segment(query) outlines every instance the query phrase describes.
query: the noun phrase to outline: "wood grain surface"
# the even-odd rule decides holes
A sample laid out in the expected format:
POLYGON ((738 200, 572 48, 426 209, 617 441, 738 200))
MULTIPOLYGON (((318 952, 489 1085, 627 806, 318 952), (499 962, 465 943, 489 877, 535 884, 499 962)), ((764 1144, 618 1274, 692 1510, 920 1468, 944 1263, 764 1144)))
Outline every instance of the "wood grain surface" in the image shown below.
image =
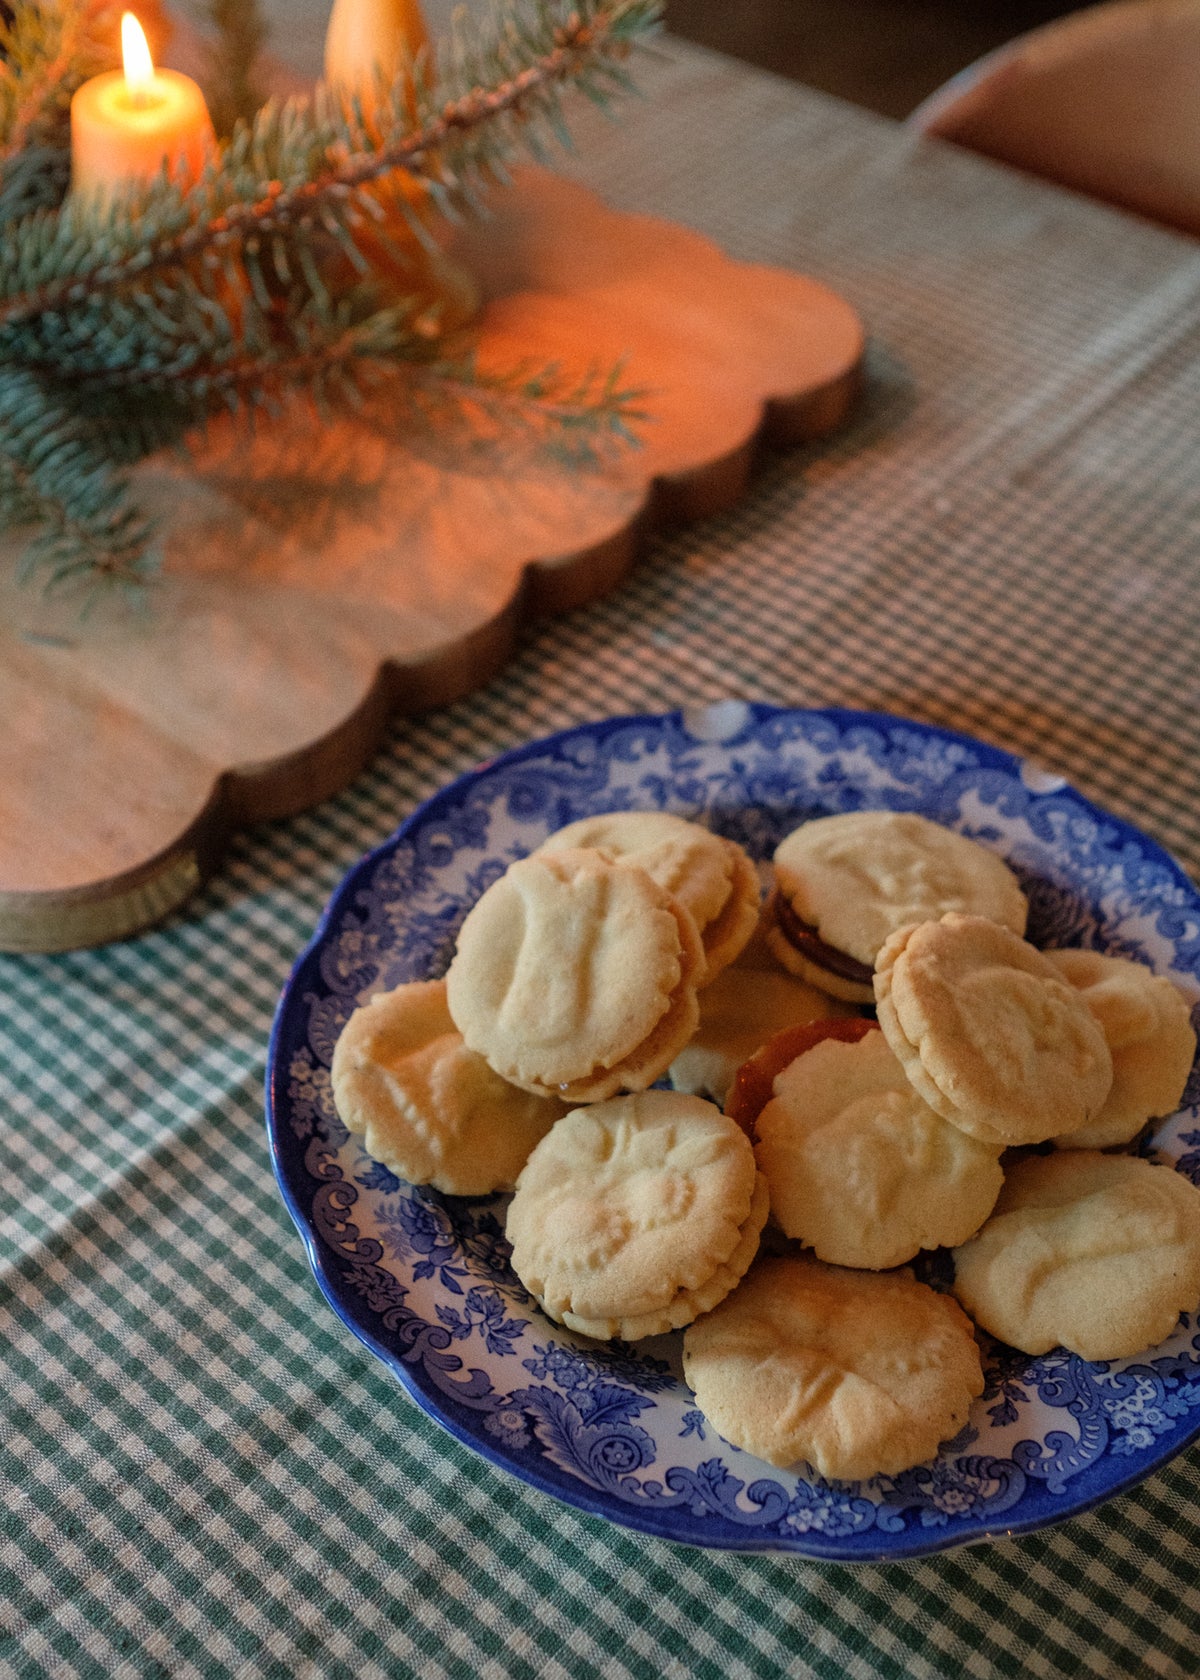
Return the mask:
POLYGON ((552 360, 572 369, 623 361, 628 382, 646 392, 641 445, 595 468, 566 465, 504 427, 414 430, 399 387, 382 387, 366 412, 330 421, 299 404, 252 433, 231 421, 218 424, 184 457, 155 458, 139 469, 140 495, 160 520, 165 571, 144 611, 113 601, 87 615, 16 586, 12 549, 0 556, 0 707, 9 724, 0 738, 0 950, 66 949, 132 934, 179 904, 217 864, 228 835, 241 824, 300 810, 345 785, 370 757, 390 713, 443 705, 491 677, 509 654, 523 619, 568 610, 616 586, 654 527, 720 512, 744 492, 759 436, 798 442, 835 428, 853 401, 864 343, 858 317, 837 294, 796 274, 732 262, 699 235, 673 224, 611 211, 582 187, 530 169, 461 250, 485 288, 478 352, 493 367, 552 360))

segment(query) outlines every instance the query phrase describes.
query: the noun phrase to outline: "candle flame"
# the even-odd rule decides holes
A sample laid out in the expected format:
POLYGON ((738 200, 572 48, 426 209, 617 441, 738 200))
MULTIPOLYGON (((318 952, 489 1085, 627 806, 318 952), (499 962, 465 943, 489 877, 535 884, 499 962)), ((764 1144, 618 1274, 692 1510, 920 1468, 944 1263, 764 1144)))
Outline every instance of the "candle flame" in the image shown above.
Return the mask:
POLYGON ((136 92, 144 92, 154 80, 154 68, 144 30, 135 16, 126 11, 121 18, 121 35, 125 77, 130 89, 136 92))

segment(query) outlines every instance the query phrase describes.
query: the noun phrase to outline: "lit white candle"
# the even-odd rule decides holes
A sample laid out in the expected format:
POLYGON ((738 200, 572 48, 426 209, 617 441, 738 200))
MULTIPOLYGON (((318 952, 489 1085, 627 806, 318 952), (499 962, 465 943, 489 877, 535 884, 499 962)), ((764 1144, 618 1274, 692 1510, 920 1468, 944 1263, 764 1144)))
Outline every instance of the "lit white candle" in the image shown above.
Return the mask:
POLYGON ((78 198, 102 203, 135 185, 155 179, 166 164, 172 177, 185 186, 200 174, 214 144, 213 129, 202 91, 194 80, 175 71, 154 68, 142 27, 130 12, 122 16, 123 69, 93 77, 76 91, 71 104, 72 193, 78 198))

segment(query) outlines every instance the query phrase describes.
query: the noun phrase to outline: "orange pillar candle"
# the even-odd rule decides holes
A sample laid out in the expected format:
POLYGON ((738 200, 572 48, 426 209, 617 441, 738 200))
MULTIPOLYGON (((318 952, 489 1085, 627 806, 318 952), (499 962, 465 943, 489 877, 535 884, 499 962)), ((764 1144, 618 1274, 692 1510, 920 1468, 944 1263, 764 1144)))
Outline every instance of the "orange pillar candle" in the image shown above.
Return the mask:
MULTIPOLYGON (((430 203, 427 188, 407 170, 397 169, 368 189, 383 212, 388 231, 382 239, 367 221, 355 234, 355 242, 371 267, 376 284, 395 301, 422 298, 430 307, 413 323, 417 331, 433 338, 463 325, 478 312, 481 299, 477 281, 461 264, 437 246, 446 229, 430 203), (410 220, 417 215, 433 238, 424 243, 411 231, 410 220)), ((419 0, 334 0, 325 42, 326 82, 343 100, 354 100, 369 125, 377 118, 381 91, 385 93, 430 43, 419 0)), ((415 115, 415 92, 410 79, 406 84, 410 118, 415 115)))
POLYGON ((175 71, 154 68, 142 28, 130 12, 122 17, 123 69, 92 77, 75 92, 71 104, 72 194, 77 198, 102 203, 141 183, 155 179, 166 165, 172 178, 185 185, 198 178, 216 141, 201 87, 192 79, 175 71))
POLYGON ((334 0, 325 42, 325 80, 345 95, 357 98, 368 118, 375 112, 380 86, 389 87, 404 66, 411 64, 421 49, 429 46, 428 33, 418 0, 334 0))

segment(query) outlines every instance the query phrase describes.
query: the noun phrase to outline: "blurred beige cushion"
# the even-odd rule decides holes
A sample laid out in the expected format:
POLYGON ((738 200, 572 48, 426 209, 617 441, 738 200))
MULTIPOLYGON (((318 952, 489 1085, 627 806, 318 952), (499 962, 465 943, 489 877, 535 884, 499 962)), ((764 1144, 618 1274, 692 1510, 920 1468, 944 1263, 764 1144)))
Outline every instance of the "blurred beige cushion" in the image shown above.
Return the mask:
POLYGON ((1187 232, 1200 236, 1200 0, 1118 0, 1073 14, 1014 40, 971 66, 927 99, 908 119, 916 128, 1187 232))

